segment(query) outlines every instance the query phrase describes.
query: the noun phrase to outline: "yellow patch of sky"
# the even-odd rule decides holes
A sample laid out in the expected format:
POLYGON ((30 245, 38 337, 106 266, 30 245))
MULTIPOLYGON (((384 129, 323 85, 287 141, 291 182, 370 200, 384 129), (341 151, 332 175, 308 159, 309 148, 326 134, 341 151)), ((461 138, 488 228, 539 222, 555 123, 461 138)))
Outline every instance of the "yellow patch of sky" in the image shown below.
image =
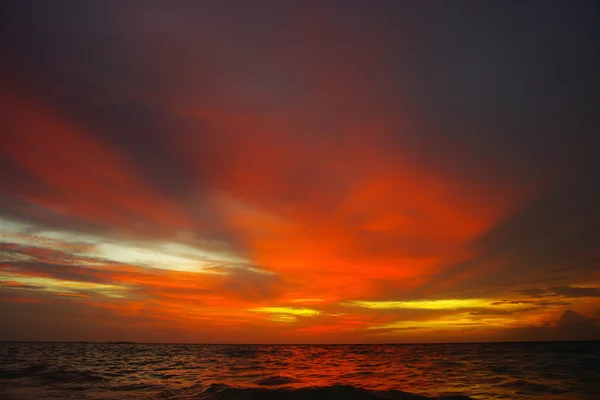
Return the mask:
POLYGON ((317 310, 305 308, 287 307, 260 307, 251 309, 249 311, 262 313, 273 314, 289 315, 296 316, 304 316, 302 317, 319 315, 322 313, 317 310))
POLYGON ((116 285, 95 283, 91 282, 83 282, 62 280, 44 277, 36 277, 17 275, 12 275, 2 274, 0 279, 17 283, 22 285, 26 285, 25 287, 13 286, 8 287, 15 289, 28 289, 27 286, 40 287, 38 290, 54 293, 68 293, 75 294, 82 291, 87 292, 93 292, 107 297, 116 298, 124 298, 129 287, 116 285))
POLYGON ((438 300, 419 300, 397 301, 354 301, 343 303, 343 305, 350 306, 354 306, 372 309, 416 309, 437 310, 441 310, 465 308, 475 308, 486 307, 490 305, 490 300, 482 299, 442 299, 438 300))
POLYGON ((422 320, 405 320, 392 322, 383 324, 373 325, 366 328, 368 330, 393 330, 420 329, 424 330, 429 329, 465 329, 471 327, 499 327, 508 325, 513 319, 507 316, 497 317, 480 317, 474 316, 468 313, 460 313, 460 314, 438 317, 434 319, 422 320))
POLYGON ((270 315, 269 320, 277 322, 290 323, 295 322, 297 321, 297 317, 293 315, 280 314, 276 314, 276 315, 271 316, 270 315))
POLYGON ((389 301, 353 301, 342 303, 342 305, 359 307, 371 309, 412 309, 435 310, 455 310, 469 308, 500 308, 507 309, 520 308, 522 304, 508 303, 496 304, 492 305, 498 299, 471 298, 473 299, 448 299, 426 300, 389 301))

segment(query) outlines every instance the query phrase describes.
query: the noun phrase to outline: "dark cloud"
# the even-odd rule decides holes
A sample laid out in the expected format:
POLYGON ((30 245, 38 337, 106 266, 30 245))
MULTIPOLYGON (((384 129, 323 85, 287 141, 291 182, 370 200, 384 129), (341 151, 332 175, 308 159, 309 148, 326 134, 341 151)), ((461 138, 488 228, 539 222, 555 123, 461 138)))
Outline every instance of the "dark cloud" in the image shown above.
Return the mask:
POLYGON ((48 263, 39 261, 37 262, 16 262, 6 263, 0 268, 0 272, 2 271, 30 276, 42 277, 66 281, 83 282, 102 284, 118 284, 118 280, 113 277, 114 273, 108 269, 90 268, 83 266, 75 266, 71 264, 62 264, 48 263))
POLYGON ((586 317, 571 310, 565 311, 557 322, 543 326, 535 326, 531 325, 527 327, 507 329, 506 334, 511 340, 526 341, 547 341, 580 340, 600 340, 600 325, 596 320, 586 317))
MULTIPOLYGON (((503 175, 515 184, 523 177, 535 178, 526 184, 532 189, 531 197, 471 243, 478 255, 473 258, 450 264, 437 279, 441 282, 473 271, 467 287, 504 283, 518 284, 524 281, 544 279, 571 280, 583 270, 589 271, 600 246, 600 188, 592 182, 600 181, 600 162, 593 150, 599 143, 595 132, 600 122, 591 105, 600 88, 600 81, 592 76, 600 61, 592 55, 591 42, 583 37, 594 31, 589 18, 599 11, 594 8, 585 10, 589 5, 564 12, 558 4, 541 13, 526 6, 516 6, 514 14, 506 8, 499 12, 482 7, 467 16, 457 16, 473 23, 464 31, 451 24, 448 41, 464 33, 470 38, 441 52, 448 58, 436 64, 439 68, 439 79, 431 81, 443 87, 435 98, 448 106, 435 108, 452 115, 434 119, 444 126, 432 132, 459 131, 463 133, 447 135, 448 146, 440 146, 445 153, 451 145, 472 150, 478 154, 455 153, 464 160, 461 165, 480 175, 482 180, 494 179, 501 183, 503 175), (447 66, 458 60, 464 61, 456 67, 457 79, 447 79, 447 66), (564 105, 567 98, 582 105, 578 111, 571 111, 564 105), (582 75, 577 77, 572 68, 571 56, 580 61, 578 70, 582 75), (534 14, 541 23, 534 29, 527 16, 534 14), (507 19, 514 18, 510 31, 501 29, 507 19), (582 31, 573 29, 571 23, 581 22, 582 31), (522 90, 530 92, 521 96, 516 94, 522 90), (473 35, 473 29, 479 29, 480 35, 473 35), (503 272, 495 273, 498 265, 503 272), (479 62, 467 62, 468 57, 479 62), (561 267, 563 274, 555 275, 561 267), (469 143, 464 147, 456 142, 469 143), (478 23, 469 18, 480 18, 478 23), (456 51, 460 56, 450 57, 456 51)), ((444 153, 439 160, 448 160, 444 153)))
POLYGON ((590 288, 588 287, 584 288, 578 287, 561 286, 557 287, 551 287, 543 289, 539 288, 533 288, 517 290, 515 292, 535 298, 552 297, 573 298, 600 297, 600 288, 590 288))
POLYGON ((471 312, 470 315, 483 316, 492 316, 511 315, 527 313, 537 311, 543 307, 525 307, 520 309, 510 310, 503 310, 487 309, 483 309, 471 312))
POLYGON ((561 287, 556 287, 548 288, 548 291, 556 295, 567 298, 597 297, 600 297, 600 288, 591 288, 569 287, 563 286, 561 287))
POLYGON ((564 306, 568 306, 572 304, 573 303, 563 301, 543 300, 539 301, 536 301, 533 303, 541 307, 564 306))
POLYGON ((494 302, 490 304, 495 306, 500 305, 510 304, 517 305, 521 305, 525 304, 530 305, 534 305, 541 308, 543 307, 564 306, 568 306, 573 303, 563 301, 549 300, 503 300, 501 301, 494 302))
POLYGON ((600 246, 600 207, 600 186, 591 183, 600 180, 600 164, 596 163, 584 171, 580 171, 580 175, 560 184, 557 188, 539 195, 531 202, 473 241, 472 246, 480 254, 468 260, 444 267, 444 272, 437 277, 435 281, 441 281, 472 271, 477 273, 467 281, 468 287, 480 287, 504 282, 518 284, 533 277, 545 276, 549 280, 553 277, 550 273, 560 266, 571 272, 562 280, 570 280, 576 277, 581 279, 581 268, 588 272, 595 270, 595 264, 591 261, 597 257, 600 246), (491 266, 500 263, 502 272, 498 274, 491 266))
POLYGON ((13 190, 4 194, 0 194, 0 217, 3 217, 11 221, 15 221, 31 225, 31 231, 27 232, 33 234, 37 231, 47 229, 72 231, 77 232, 96 233, 106 231, 101 226, 69 215, 65 213, 59 213, 34 202, 19 198, 11 197, 8 193, 26 193, 31 187, 48 189, 43 182, 32 183, 30 176, 24 177, 17 175, 13 175, 14 179, 27 185, 25 182, 29 182, 28 188, 22 188, 13 190))
MULTIPOLYGON (((28 241, 33 245, 26 245, 8 242, 0 242, 0 254, 13 261, 22 260, 19 262, 26 262, 37 261, 49 264, 61 264, 65 265, 88 264, 106 264, 107 260, 95 257, 88 257, 74 254, 71 252, 81 252, 93 250, 93 245, 82 243, 62 243, 49 240, 43 237, 39 237, 27 235, 28 241), (66 250, 59 250, 46 247, 39 247, 34 245, 37 241, 41 244, 45 241, 63 248, 66 250)), ((110 262, 113 265, 120 263, 115 262, 110 262)))
MULTIPOLYGON (((589 39, 597 34, 593 21, 599 10, 588 2, 572 9, 565 4, 554 3, 542 10, 527 3, 495 5, 469 5, 469 11, 448 3, 433 11, 431 7, 415 6, 409 11, 401 10, 414 21, 405 23, 406 50, 397 43, 397 59, 386 64, 390 69, 403 72, 405 79, 382 73, 386 85, 397 94, 408 90, 410 100, 398 105, 398 110, 409 110, 416 120, 411 128, 426 131, 426 135, 413 136, 399 133, 396 138, 398 145, 405 146, 409 143, 416 149, 408 155, 428 164, 438 165, 443 173, 479 184, 493 179, 498 185, 510 181, 532 185, 566 171, 573 172, 588 163, 597 168, 592 148, 597 141, 598 116, 593 110, 600 83, 594 71, 600 66, 598 57, 594 56, 596 43, 589 39), (432 33, 428 25, 413 23, 420 20, 428 20, 437 26, 432 33), (567 100, 582 104, 578 110, 565 106, 567 100)), ((389 100, 398 104, 399 99, 389 100)))
POLYGON ((526 289, 523 289, 515 291, 516 292, 527 296, 536 297, 542 297, 548 294, 546 290, 538 288, 530 288, 526 289))

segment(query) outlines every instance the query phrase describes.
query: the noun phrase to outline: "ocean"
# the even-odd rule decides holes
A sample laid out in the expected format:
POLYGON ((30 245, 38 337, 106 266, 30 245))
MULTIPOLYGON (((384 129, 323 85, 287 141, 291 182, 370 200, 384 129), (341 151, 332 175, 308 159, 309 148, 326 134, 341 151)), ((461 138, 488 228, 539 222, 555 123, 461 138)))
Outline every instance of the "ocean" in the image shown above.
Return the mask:
POLYGON ((71 343, 0 343, 0 399, 215 399, 413 399, 439 398, 450 399, 600 399, 600 342, 561 342, 557 343, 514 343, 395 345, 214 345, 71 343))

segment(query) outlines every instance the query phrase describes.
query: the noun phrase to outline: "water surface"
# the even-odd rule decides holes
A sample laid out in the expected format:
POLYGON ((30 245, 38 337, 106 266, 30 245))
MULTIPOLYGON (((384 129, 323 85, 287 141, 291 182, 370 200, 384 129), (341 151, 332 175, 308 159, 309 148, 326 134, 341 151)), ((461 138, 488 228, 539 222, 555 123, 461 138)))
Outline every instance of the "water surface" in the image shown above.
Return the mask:
POLYGON ((357 398, 420 399, 424 396, 431 397, 462 395, 477 399, 600 399, 600 342, 559 343, 400 345, 258 346, 146 344, 36 343, 0 343, 0 398, 4 400, 21 399, 243 399, 357 398))

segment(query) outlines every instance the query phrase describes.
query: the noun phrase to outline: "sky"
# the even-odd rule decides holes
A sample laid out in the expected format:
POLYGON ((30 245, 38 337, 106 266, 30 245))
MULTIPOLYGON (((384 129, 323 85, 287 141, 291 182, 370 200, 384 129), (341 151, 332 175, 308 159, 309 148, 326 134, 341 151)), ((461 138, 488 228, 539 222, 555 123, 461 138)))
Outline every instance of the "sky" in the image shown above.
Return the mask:
POLYGON ((599 5, 593 1, 283 1, 41 1, 5 1, 0 18, 0 313, 0 340, 185 342, 202 343, 374 343, 600 339, 600 96, 600 58, 599 5))

